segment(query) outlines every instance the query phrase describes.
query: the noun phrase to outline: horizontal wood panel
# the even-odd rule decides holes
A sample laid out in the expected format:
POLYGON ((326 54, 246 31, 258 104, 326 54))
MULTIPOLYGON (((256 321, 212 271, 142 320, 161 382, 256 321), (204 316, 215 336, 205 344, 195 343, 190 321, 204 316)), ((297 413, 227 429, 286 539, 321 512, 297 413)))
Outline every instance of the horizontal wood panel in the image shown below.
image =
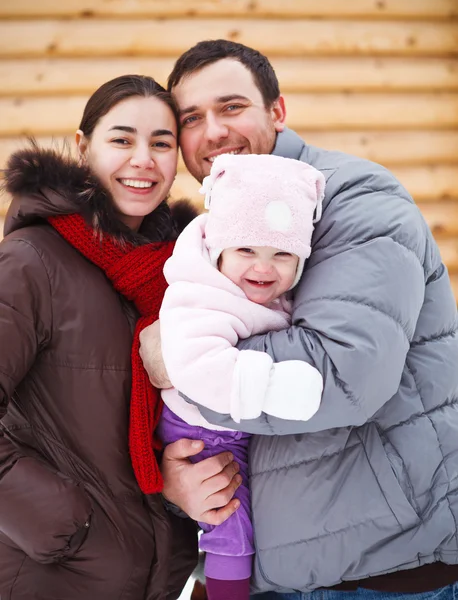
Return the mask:
MULTIPOLYGON (((422 128, 445 129, 458 128, 458 95, 444 93, 420 94, 413 96, 406 94, 291 94, 286 96, 287 116, 287 124, 296 130, 319 131, 365 129, 417 129, 422 128)), ((56 97, 0 98, 0 136, 66 134, 73 132, 77 127, 88 96, 72 96, 56 97)))
POLYGON ((382 1, 366 0, 353 0, 346 2, 339 0, 281 0, 201 0, 131 0, 127 2, 123 0, 68 0, 58 3, 54 0, 2 0, 0 7, 0 17, 47 17, 51 16, 70 17, 89 17, 94 16, 117 17, 146 16, 153 17, 218 16, 257 17, 274 17, 279 19, 289 17, 366 18, 387 18, 444 19, 458 15, 457 6, 455 0, 386 0, 382 1))
POLYGON ((365 158, 388 166, 425 164, 458 163, 458 130, 444 131, 427 130, 423 131, 373 131, 368 130, 364 131, 348 131, 343 132, 335 131, 328 132, 304 131, 298 131, 302 138, 309 144, 330 150, 337 150, 365 158))
POLYGON ((381 129, 456 128, 458 124, 458 95, 444 93, 392 94, 366 94, 362 93, 322 94, 287 94, 287 124, 295 129, 314 130, 339 130, 365 128, 381 129))
POLYGON ((451 274, 450 280, 451 278, 451 283, 453 291, 455 298, 457 301, 458 303, 458 275, 454 274, 451 274))
MULTIPOLYGON (((424 58, 328 58, 318 57, 314 58, 276 58, 272 62, 279 80, 282 92, 331 91, 409 91, 458 90, 458 59, 424 58)), ((174 58, 137 58, 78 59, 6 59, 0 62, 0 96, 24 95, 83 94, 89 95, 104 82, 121 75, 132 73, 151 75, 164 86, 174 64, 174 58)))
POLYGON ((446 200, 458 198, 458 184, 457 169, 455 165, 436 165, 438 166, 401 167, 393 166, 390 170, 399 180, 409 192, 416 201, 416 202, 446 200))
MULTIPOLYGON (((28 140, 24 137, 13 137, 9 138, 0 138, 0 178, 1 176, 1 169, 5 168, 8 159, 12 153, 25 148, 28 146, 28 140)), ((69 135, 68 137, 59 136, 53 137, 49 136, 49 137, 38 136, 35 138, 39 146, 45 148, 54 148, 60 150, 64 148, 64 144, 72 150, 74 150, 74 137, 69 135)))
MULTIPOLYGON (((306 143, 330 150, 337 150, 372 160, 387 166, 428 164, 430 165, 447 163, 452 164, 458 163, 458 130, 451 131, 352 131, 344 132, 334 131, 328 132, 306 131, 297 131, 306 143)), ((0 169, 4 166, 9 155, 16 150, 23 147, 26 142, 25 138, 17 137, 0 138, 0 169)), ((53 137, 40 137, 36 139, 41 146, 47 147, 53 144, 53 137)), ((58 135, 54 140, 54 144, 62 144, 64 138, 58 135)), ((69 134, 67 141, 73 147, 73 136, 69 134)), ((184 171, 184 166, 180 161, 179 168, 184 171)))
POLYGON ((452 273, 457 274, 458 272, 458 239, 447 239, 445 240, 439 240, 438 243, 440 250, 443 262, 447 265, 448 270, 452 273))
POLYGON ((401 22, 347 21, 343 27, 341 21, 299 20, 271 21, 234 19, 196 20, 191 23, 188 19, 167 20, 158 19, 117 21, 89 20, 63 21, 56 20, 36 21, 0 21, 0 57, 55 56, 69 57, 86 56, 137 56, 141 55, 176 56, 202 39, 211 38, 222 38, 231 39, 253 47, 271 56, 279 55, 288 56, 317 55, 328 56, 374 55, 387 56, 399 55, 412 56, 453 56, 458 54, 458 29, 454 22, 401 22))
POLYGON ((454 237, 458 236, 458 202, 452 202, 427 203, 423 202, 418 204, 420 209, 436 239, 454 237))

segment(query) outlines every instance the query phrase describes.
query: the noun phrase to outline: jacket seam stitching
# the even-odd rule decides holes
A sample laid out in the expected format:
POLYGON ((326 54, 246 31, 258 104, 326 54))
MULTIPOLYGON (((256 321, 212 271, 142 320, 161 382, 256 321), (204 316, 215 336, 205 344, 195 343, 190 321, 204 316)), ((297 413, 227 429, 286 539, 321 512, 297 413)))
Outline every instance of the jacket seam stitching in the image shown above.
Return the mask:
POLYGON ((10 592, 11 596, 11 597, 17 582, 19 578, 20 573, 22 569, 27 558, 27 555, 25 555, 19 566, 13 581, 12 584, 10 592))
POLYGON ((383 310, 371 303, 352 297, 330 296, 323 296, 321 297, 312 298, 307 300, 307 304, 314 302, 322 302, 323 300, 327 300, 337 302, 362 305, 381 314, 389 319, 399 326, 399 327, 403 332, 407 340, 410 344, 409 336, 403 323, 396 318, 392 315, 383 310))
POLYGON ((379 520, 386 519, 386 516, 379 516, 381 517, 376 517, 352 524, 337 530, 329 532, 309 538, 305 538, 291 542, 270 547, 264 548, 257 548, 262 552, 269 551, 287 547, 311 542, 342 533, 351 529, 358 527, 367 523, 372 523, 379 520))
MULTIPOLYGON (((369 466, 380 491, 383 497, 385 502, 399 526, 402 532, 404 529, 397 516, 390 503, 389 502, 384 490, 383 489, 375 472, 371 461, 370 460, 365 446, 358 430, 355 430, 355 434, 360 440, 361 445, 366 458, 367 463, 369 466)), ((384 448, 383 450, 384 454, 385 452, 384 448)))
MULTIPOLYGON (((383 430, 384 434, 391 432, 399 427, 413 423, 420 418, 425 417, 429 418, 429 415, 444 408, 454 406, 458 404, 458 397, 454 397, 445 402, 432 408, 428 411, 424 410, 423 412, 417 412, 401 422, 391 426, 383 430)), ((418 386, 417 391, 418 393, 418 386)))
MULTIPOLYGON (((369 237, 360 239, 358 244, 355 247, 355 249, 360 247, 370 242, 375 241, 379 239, 389 239, 395 244, 406 250, 414 256, 424 272, 424 265, 414 249, 411 248, 391 237, 387 235, 376 235, 369 237)), ((353 243, 357 241, 354 237, 346 237, 348 238, 339 239, 339 244, 343 246, 349 243, 353 243)), ((321 245, 315 244, 312 249, 313 251, 327 249, 329 248, 329 245, 321 245)), ((334 254, 329 258, 336 256, 343 253, 343 251, 339 251, 334 254)))
POLYGON ((271 468, 256 472, 251 474, 251 479, 260 475, 271 473, 282 470, 286 468, 293 468, 299 466, 310 464, 320 460, 334 457, 342 454, 349 451, 362 444, 360 437, 358 435, 358 441, 356 441, 352 444, 339 449, 329 454, 323 454, 315 458, 307 459, 271 468))
POLYGON ((445 457, 441 443, 438 434, 437 430, 432 419, 431 420, 430 411, 425 411, 425 404, 421 393, 414 373, 409 364, 409 361, 406 357, 406 366, 410 373, 415 384, 419 398, 422 404, 425 416, 430 422, 435 434, 439 450, 442 456, 442 462, 448 480, 447 491, 445 495, 448 504, 449 510, 453 519, 455 526, 455 532, 454 536, 456 545, 458 545, 458 524, 452 509, 449 498, 451 477, 446 465, 445 457))
POLYGON ((457 331, 458 327, 455 325, 454 329, 447 332, 439 333, 441 334, 436 334, 428 338, 421 338, 411 343, 411 348, 427 344, 432 342, 441 341, 449 337, 454 337, 457 331))
POLYGON ((97 366, 85 365, 72 365, 66 364, 62 362, 57 362, 42 360, 41 363, 52 366, 70 369, 75 370, 86 370, 103 371, 105 370, 121 372, 129 372, 130 370, 114 366, 106 365, 97 366))
POLYGON ((0 373, 4 375, 11 381, 14 383, 15 383, 15 380, 4 370, 0 367, 0 373))
MULTIPOLYGON (((421 510, 418 502, 415 496, 415 491, 410 477, 408 473, 407 468, 403 459, 393 441, 389 440, 388 443, 391 445, 402 464, 402 473, 403 479, 408 487, 410 492, 410 500, 408 497, 407 499, 414 509, 417 514, 418 518, 420 518, 421 510)), ((385 431, 382 430, 378 431, 382 444, 384 445, 383 439, 386 438, 385 431)), ((385 448, 384 450, 385 454, 386 452, 385 448)), ((400 487, 402 487, 399 482, 400 487)))
MULTIPOLYGON (((53 325, 54 321, 53 308, 53 298, 51 282, 49 273, 47 268, 44 262, 41 254, 36 246, 28 240, 22 238, 18 238, 16 242, 21 242, 33 249, 43 267, 44 271, 46 274, 48 286, 48 290, 50 301, 49 305, 50 309, 51 318, 48 343, 52 339, 53 325)), ((38 348, 40 348, 41 344, 38 344, 38 348)))

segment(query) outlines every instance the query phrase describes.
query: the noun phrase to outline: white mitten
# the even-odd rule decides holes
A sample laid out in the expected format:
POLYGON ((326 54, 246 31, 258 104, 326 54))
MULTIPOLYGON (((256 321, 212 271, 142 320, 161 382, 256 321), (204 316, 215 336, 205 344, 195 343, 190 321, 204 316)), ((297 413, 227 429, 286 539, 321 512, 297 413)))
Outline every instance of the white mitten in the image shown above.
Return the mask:
POLYGON ((271 369, 269 385, 266 392, 263 412, 284 420, 307 421, 316 413, 320 406, 323 387, 323 380, 319 371, 306 362, 297 360, 291 360, 273 364, 271 369))

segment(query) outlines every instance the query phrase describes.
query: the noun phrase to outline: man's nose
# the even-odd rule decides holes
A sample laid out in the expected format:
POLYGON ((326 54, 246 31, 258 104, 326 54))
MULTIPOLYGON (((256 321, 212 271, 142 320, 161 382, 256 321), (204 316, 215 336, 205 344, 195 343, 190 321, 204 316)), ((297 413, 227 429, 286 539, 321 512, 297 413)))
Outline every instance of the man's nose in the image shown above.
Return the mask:
POLYGON ((207 115, 206 122, 206 129, 205 133, 208 141, 216 142, 217 141, 227 137, 229 133, 228 127, 225 125, 224 121, 217 117, 213 115, 207 115))

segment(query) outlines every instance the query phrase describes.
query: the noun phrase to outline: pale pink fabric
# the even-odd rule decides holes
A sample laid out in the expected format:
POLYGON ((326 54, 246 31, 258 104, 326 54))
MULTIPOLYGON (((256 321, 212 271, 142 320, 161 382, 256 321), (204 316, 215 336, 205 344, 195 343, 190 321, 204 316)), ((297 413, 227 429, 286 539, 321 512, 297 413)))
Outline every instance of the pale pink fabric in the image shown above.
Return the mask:
POLYGON ((299 278, 305 261, 311 253, 311 240, 315 222, 320 218, 325 185, 324 176, 312 166, 297 160, 270 155, 234 155, 224 154, 215 159, 209 176, 204 180, 201 191, 206 195, 206 206, 210 211, 205 229, 206 241, 213 265, 223 249, 231 247, 252 246, 269 246, 295 254, 300 258, 299 278))
MULTIPOLYGON (((169 287, 166 292, 160 314, 162 351, 169 377, 175 388, 200 404, 215 411, 232 415, 234 419, 253 418, 266 408, 272 413, 285 411, 285 418, 295 418, 288 413, 286 388, 293 387, 302 405, 293 410, 301 418, 318 409, 322 387, 321 375, 307 363, 299 361, 288 361, 279 364, 288 367, 287 371, 275 364, 267 354, 250 350, 239 351, 235 346, 239 340, 263 332, 285 329, 290 326, 290 315, 283 310, 289 304, 280 300, 276 311, 249 301, 241 289, 211 265, 204 237, 208 215, 200 215, 179 236, 173 255, 166 263, 164 271, 169 287), (269 389, 275 390, 275 398, 270 398, 269 389), (312 399, 306 398, 308 391, 312 399)), ((188 403, 174 389, 162 391, 164 401, 174 413, 190 424, 216 429, 204 419, 196 407, 188 403)))

